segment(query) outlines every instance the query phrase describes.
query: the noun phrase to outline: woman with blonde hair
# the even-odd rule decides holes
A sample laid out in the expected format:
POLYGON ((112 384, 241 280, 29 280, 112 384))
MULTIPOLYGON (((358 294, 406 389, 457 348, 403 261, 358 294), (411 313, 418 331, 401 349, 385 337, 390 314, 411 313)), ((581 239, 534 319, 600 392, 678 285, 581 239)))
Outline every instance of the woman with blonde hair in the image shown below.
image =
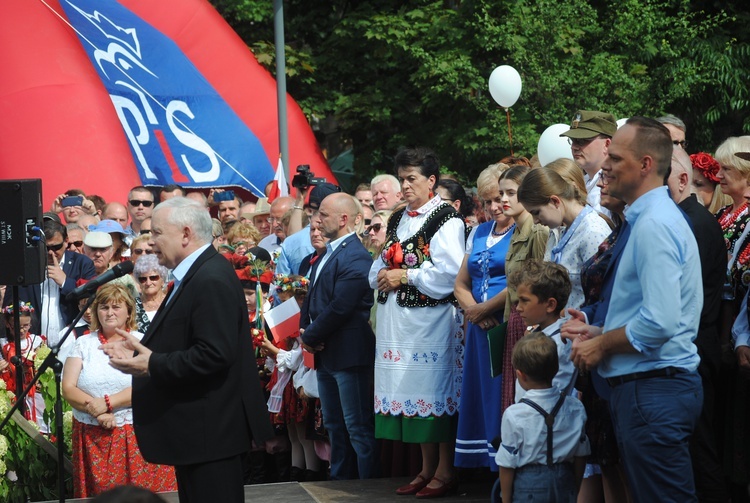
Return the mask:
MULTIPOLYGON (((500 433, 505 383, 509 380, 512 389, 514 380, 505 376, 501 379, 493 378, 490 366, 490 350, 487 331, 503 321, 504 313, 510 312, 507 300, 506 276, 508 263, 511 258, 510 247, 517 228, 511 215, 507 215, 508 202, 498 183, 508 173, 515 171, 529 171, 527 166, 514 166, 506 171, 489 167, 481 173, 477 182, 478 191, 492 220, 479 225, 470 237, 461 267, 457 276, 454 291, 467 321, 462 394, 459 417, 455 461, 457 466, 465 468, 487 467, 497 471, 497 465, 494 461, 497 450, 492 446, 492 442, 500 433)), ((543 257, 546 233, 538 246, 538 255, 543 257)), ((519 329, 522 336, 524 326, 519 329)))
POLYGON ((226 237, 226 242, 232 247, 233 251, 236 255, 243 255, 250 249, 258 245, 261 239, 261 235, 257 228, 252 224, 248 222, 241 222, 234 225, 229 231, 226 237))
POLYGON ((546 165, 545 167, 554 171, 562 177, 567 182, 572 185, 577 189, 578 199, 581 204, 585 206, 587 203, 587 191, 582 169, 573 161, 565 158, 560 158, 546 165))
POLYGON ((720 169, 720 165, 718 161, 708 153, 702 152, 689 155, 693 170, 693 177, 692 188, 698 199, 711 213, 715 215, 724 207, 732 203, 732 198, 724 194, 721 188, 720 181, 717 175, 720 169))
POLYGON ((564 266, 568 270, 573 288, 566 308, 578 308, 584 303, 584 295, 581 283, 581 269, 584 263, 596 253, 601 242, 612 232, 608 222, 590 206, 586 205, 586 196, 576 184, 572 184, 548 166, 530 171, 523 180, 518 192, 518 199, 533 218, 534 222, 543 224, 552 229, 558 229, 560 239, 555 239, 551 231, 544 258, 564 266))
POLYGON ((132 378, 109 365, 109 358, 99 347, 104 344, 123 339, 122 331, 128 332, 140 339, 142 334, 134 330, 136 326, 135 301, 128 287, 115 283, 109 283, 99 288, 92 306, 91 332, 78 338, 64 365, 62 388, 63 395, 73 408, 73 443, 74 493, 77 498, 91 497, 119 485, 134 485, 154 491, 172 491, 177 490, 173 467, 147 463, 142 456, 135 437, 131 404, 132 390, 132 378))

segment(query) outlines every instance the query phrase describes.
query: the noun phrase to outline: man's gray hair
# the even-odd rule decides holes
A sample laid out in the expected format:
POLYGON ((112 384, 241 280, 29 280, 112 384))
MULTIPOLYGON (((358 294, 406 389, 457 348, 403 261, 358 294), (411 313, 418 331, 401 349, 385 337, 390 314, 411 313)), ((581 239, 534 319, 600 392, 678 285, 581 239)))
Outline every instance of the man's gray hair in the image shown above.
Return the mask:
POLYGON ((663 124, 669 124, 674 126, 686 133, 686 126, 684 122, 679 118, 671 114, 667 114, 663 116, 656 119, 659 122, 663 124))
POLYGON ((184 197, 174 197, 157 205, 154 210, 155 213, 164 209, 168 209, 173 210, 168 213, 167 222, 180 228, 189 227, 203 244, 211 243, 213 239, 212 232, 212 223, 210 214, 197 201, 184 197))
POLYGON ((374 177, 371 182, 370 186, 371 188, 380 183, 387 181, 390 185, 393 191, 393 193, 397 193, 401 191, 401 186, 398 180, 395 176, 388 174, 381 174, 374 177))

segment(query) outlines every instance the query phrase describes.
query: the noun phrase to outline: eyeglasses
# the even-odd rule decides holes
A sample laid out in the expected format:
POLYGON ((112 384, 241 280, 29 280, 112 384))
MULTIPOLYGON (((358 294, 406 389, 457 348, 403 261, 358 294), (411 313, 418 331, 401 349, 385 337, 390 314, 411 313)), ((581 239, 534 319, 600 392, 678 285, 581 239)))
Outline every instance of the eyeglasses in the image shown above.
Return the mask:
POLYGON ((131 206, 136 207, 140 205, 142 205, 147 208, 152 206, 155 202, 148 200, 130 200, 128 201, 131 206))
POLYGON ((159 280, 160 279, 160 275, 151 275, 147 276, 139 276, 138 279, 140 283, 144 284, 148 281, 155 282, 159 280))
POLYGON ((153 250, 149 249, 134 249, 133 248, 132 253, 136 255, 147 254, 153 254, 153 250))
POLYGON ((138 234, 142 235, 149 234, 151 233, 151 229, 141 229, 140 233, 138 234))
POLYGON ((282 218, 272 217, 267 217, 266 221, 269 223, 280 222, 281 222, 282 218))
POLYGON ((68 249, 74 248, 79 248, 83 245, 83 241, 74 241, 68 243, 68 249))
POLYGON ((568 144, 577 148, 583 148, 585 147, 595 140, 600 138, 602 136, 598 135, 591 138, 582 139, 578 138, 568 138, 568 144))
POLYGON ((241 241, 233 244, 234 249, 236 249, 240 247, 251 248, 256 246, 256 243, 252 242, 245 242, 241 241))
POLYGON ((58 244, 49 244, 49 242, 46 246, 48 251, 52 251, 56 252, 60 250, 67 245, 63 242, 62 242, 58 244))
POLYGON ((380 232, 383 226, 384 225, 379 223, 377 224, 373 224, 366 229, 365 233, 368 234, 372 231, 376 233, 380 232))
POLYGON ((675 145, 678 145, 684 149, 687 145, 687 141, 685 140, 680 141, 674 140, 671 142, 675 145))

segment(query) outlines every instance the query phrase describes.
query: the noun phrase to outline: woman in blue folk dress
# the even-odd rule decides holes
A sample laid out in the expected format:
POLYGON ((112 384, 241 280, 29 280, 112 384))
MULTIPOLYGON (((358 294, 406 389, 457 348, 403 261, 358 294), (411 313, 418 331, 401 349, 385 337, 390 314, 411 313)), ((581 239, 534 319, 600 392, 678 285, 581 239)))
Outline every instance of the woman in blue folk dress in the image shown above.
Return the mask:
POLYGON ((491 377, 490 358, 487 331, 503 321, 506 292, 505 261, 514 227, 513 219, 505 216, 503 212, 503 205, 498 189, 498 179, 503 171, 495 165, 483 170, 477 181, 479 195, 491 220, 479 225, 469 239, 466 254, 456 280, 455 295, 464 312, 467 322, 463 381, 456 448, 455 465, 463 468, 490 467, 496 471, 498 467, 494 461, 496 451, 490 442, 500 434, 502 380, 501 376, 491 377))

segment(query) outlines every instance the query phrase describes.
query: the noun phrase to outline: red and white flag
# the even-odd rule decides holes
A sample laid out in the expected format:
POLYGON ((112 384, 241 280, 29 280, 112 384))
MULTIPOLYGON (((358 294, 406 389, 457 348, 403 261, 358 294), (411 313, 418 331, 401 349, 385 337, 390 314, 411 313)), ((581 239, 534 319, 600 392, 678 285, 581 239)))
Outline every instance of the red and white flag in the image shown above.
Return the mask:
POLYGON ((289 195, 288 185, 286 180, 284 166, 281 157, 279 159, 278 164, 273 182, 268 197, 268 202, 270 203, 278 197, 285 197, 289 195))
POLYGON ((275 342, 279 342, 288 337, 296 337, 300 335, 300 309, 296 300, 293 296, 292 298, 273 308, 265 313, 265 320, 269 327, 273 336, 275 342))

